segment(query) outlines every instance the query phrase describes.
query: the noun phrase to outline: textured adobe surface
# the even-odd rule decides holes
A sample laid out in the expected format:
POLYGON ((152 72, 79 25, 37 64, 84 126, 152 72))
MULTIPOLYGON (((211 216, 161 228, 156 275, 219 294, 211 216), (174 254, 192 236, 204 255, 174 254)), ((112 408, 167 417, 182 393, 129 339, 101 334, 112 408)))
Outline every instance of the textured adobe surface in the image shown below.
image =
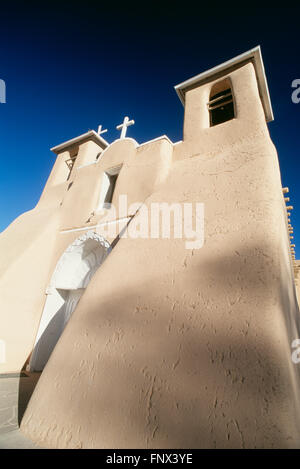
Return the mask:
MULTIPOLYGON (((22 432, 41 446, 55 448, 237 448, 300 447, 299 369, 291 361, 291 341, 299 336, 299 317, 289 247, 286 216, 276 151, 270 139, 259 96, 253 66, 248 64, 231 73, 237 113, 236 119, 212 128, 208 127, 206 104, 212 82, 187 92, 183 142, 174 146, 165 139, 139 147, 130 139, 114 142, 105 152, 97 164, 74 171, 72 187, 67 191, 69 181, 55 185, 59 171, 60 155, 34 217, 41 216, 42 207, 52 207, 53 226, 49 221, 39 243, 34 243, 35 257, 25 253, 15 260, 12 273, 24 278, 31 258, 33 274, 45 256, 40 283, 22 287, 7 323, 7 331, 16 318, 32 316, 32 323, 22 329, 22 342, 10 366, 20 366, 30 352, 42 311, 44 291, 60 256, 80 233, 76 232, 61 234, 59 230, 80 227, 88 218, 93 225, 103 216, 93 213, 100 187, 101 175, 108 166, 123 163, 115 194, 128 193, 130 201, 161 202, 201 202, 205 204, 205 243, 201 249, 187 250, 183 239, 121 239, 91 280, 58 343, 39 381, 22 421, 22 432), (79 195, 86 185, 91 193, 79 203, 79 195), (27 310, 21 307, 22 296, 28 294, 27 310)), ((32 235, 39 231, 32 221, 25 219, 21 222, 32 235)), ((0 242, 17 233, 19 221, 11 226, 0 242)), ((11 295, 16 285, 9 276, 11 288, 11 295)), ((138 214, 131 223, 138 223, 138 214)))

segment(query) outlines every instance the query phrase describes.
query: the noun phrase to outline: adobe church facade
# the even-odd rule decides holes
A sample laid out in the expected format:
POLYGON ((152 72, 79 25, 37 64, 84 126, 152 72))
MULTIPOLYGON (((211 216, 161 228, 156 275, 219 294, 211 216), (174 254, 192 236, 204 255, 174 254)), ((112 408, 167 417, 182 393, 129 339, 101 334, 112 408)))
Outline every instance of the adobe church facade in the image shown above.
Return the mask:
POLYGON ((300 448, 300 365, 293 363, 291 343, 300 336, 295 280, 298 270, 290 240, 291 230, 276 150, 270 138, 267 124, 273 117, 261 53, 258 47, 174 87, 184 107, 183 141, 172 143, 166 135, 142 144, 125 135, 128 119, 124 121, 121 138, 108 145, 102 132, 90 131, 53 148, 57 158, 39 202, 35 208, 16 219, 0 236, 0 289, 1 339, 6 343, 6 361, 0 364, 0 372, 43 371, 22 420, 21 431, 41 447, 58 448, 300 448), (140 222, 139 202, 148 207, 155 203, 204 203, 204 243, 200 249, 186 249, 185 239, 123 237, 122 233, 140 222), (119 209, 120 195, 127 197, 127 208, 117 215, 110 204, 119 209))

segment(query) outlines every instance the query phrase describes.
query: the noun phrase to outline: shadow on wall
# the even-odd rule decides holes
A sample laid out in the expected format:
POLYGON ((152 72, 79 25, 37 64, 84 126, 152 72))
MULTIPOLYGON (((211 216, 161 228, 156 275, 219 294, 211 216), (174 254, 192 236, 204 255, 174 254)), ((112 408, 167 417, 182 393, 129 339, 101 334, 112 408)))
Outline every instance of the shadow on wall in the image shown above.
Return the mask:
POLYGON ((35 346, 31 356, 29 365, 31 371, 41 372, 44 368, 49 358, 61 335, 68 320, 76 306, 85 289, 67 290, 57 289, 56 294, 60 296, 63 302, 62 306, 58 310, 48 324, 35 346))
POLYGON ((100 297, 97 307, 84 311, 85 302, 81 303, 74 313, 75 321, 70 321, 50 360, 32 400, 33 404, 22 423, 29 428, 29 435, 54 446, 67 447, 137 448, 269 448, 300 447, 300 442, 295 423, 300 416, 295 413, 289 373, 285 361, 290 359, 287 346, 278 348, 278 326, 285 311, 273 300, 279 297, 278 282, 269 269, 274 263, 261 254, 268 251, 268 246, 253 246, 249 249, 239 248, 233 252, 204 259, 199 255, 189 255, 178 270, 172 288, 166 282, 167 271, 161 272, 130 293, 118 285, 118 291, 108 299, 100 297), (69 432, 74 438, 66 442, 63 432, 69 432))
MULTIPOLYGON (((24 371, 33 358, 35 363, 36 370, 24 373, 24 378, 19 380, 18 415, 18 423, 20 424, 29 401, 42 372, 60 337, 67 322, 66 313, 66 303, 64 303, 51 320, 35 346, 33 351, 22 368, 24 371)), ((67 300, 70 292, 62 290, 59 290, 60 295, 67 300)), ((75 294, 78 290, 74 290, 75 294)))

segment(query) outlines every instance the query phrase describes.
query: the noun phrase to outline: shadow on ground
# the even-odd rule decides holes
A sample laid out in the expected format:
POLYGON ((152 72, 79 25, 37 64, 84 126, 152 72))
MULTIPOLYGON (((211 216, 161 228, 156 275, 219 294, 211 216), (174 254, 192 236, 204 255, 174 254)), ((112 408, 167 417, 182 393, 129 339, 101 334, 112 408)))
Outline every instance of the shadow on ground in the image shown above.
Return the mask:
POLYGON ((20 374, 4 374, 0 375, 0 449, 32 449, 37 448, 36 444, 24 436, 20 431, 19 426, 31 396, 40 377, 40 373, 20 374))
POLYGON ((26 409, 29 401, 39 379, 41 374, 39 371, 34 373, 27 373, 27 376, 19 379, 18 402, 18 425, 20 425, 22 419, 26 409))

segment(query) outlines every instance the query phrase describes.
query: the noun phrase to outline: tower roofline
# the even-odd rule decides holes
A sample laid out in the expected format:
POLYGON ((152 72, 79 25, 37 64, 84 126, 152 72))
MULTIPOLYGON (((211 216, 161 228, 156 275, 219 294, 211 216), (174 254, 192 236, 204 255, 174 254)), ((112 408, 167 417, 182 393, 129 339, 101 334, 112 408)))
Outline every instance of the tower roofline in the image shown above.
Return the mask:
POLYGON ((92 140, 96 143, 99 144, 104 150, 108 145, 109 147, 109 143, 103 138, 93 130, 89 130, 89 131, 81 135, 69 140, 62 143, 56 146, 51 148, 50 150, 57 154, 67 149, 67 148, 79 143, 84 143, 84 141, 92 140))
POLYGON ((192 89, 221 77, 237 69, 250 62, 252 62, 254 66, 258 85, 259 92, 267 122, 272 122, 274 117, 269 92, 260 46, 258 46, 242 54, 221 64, 195 76, 179 84, 174 87, 184 107, 185 104, 185 93, 192 89))

